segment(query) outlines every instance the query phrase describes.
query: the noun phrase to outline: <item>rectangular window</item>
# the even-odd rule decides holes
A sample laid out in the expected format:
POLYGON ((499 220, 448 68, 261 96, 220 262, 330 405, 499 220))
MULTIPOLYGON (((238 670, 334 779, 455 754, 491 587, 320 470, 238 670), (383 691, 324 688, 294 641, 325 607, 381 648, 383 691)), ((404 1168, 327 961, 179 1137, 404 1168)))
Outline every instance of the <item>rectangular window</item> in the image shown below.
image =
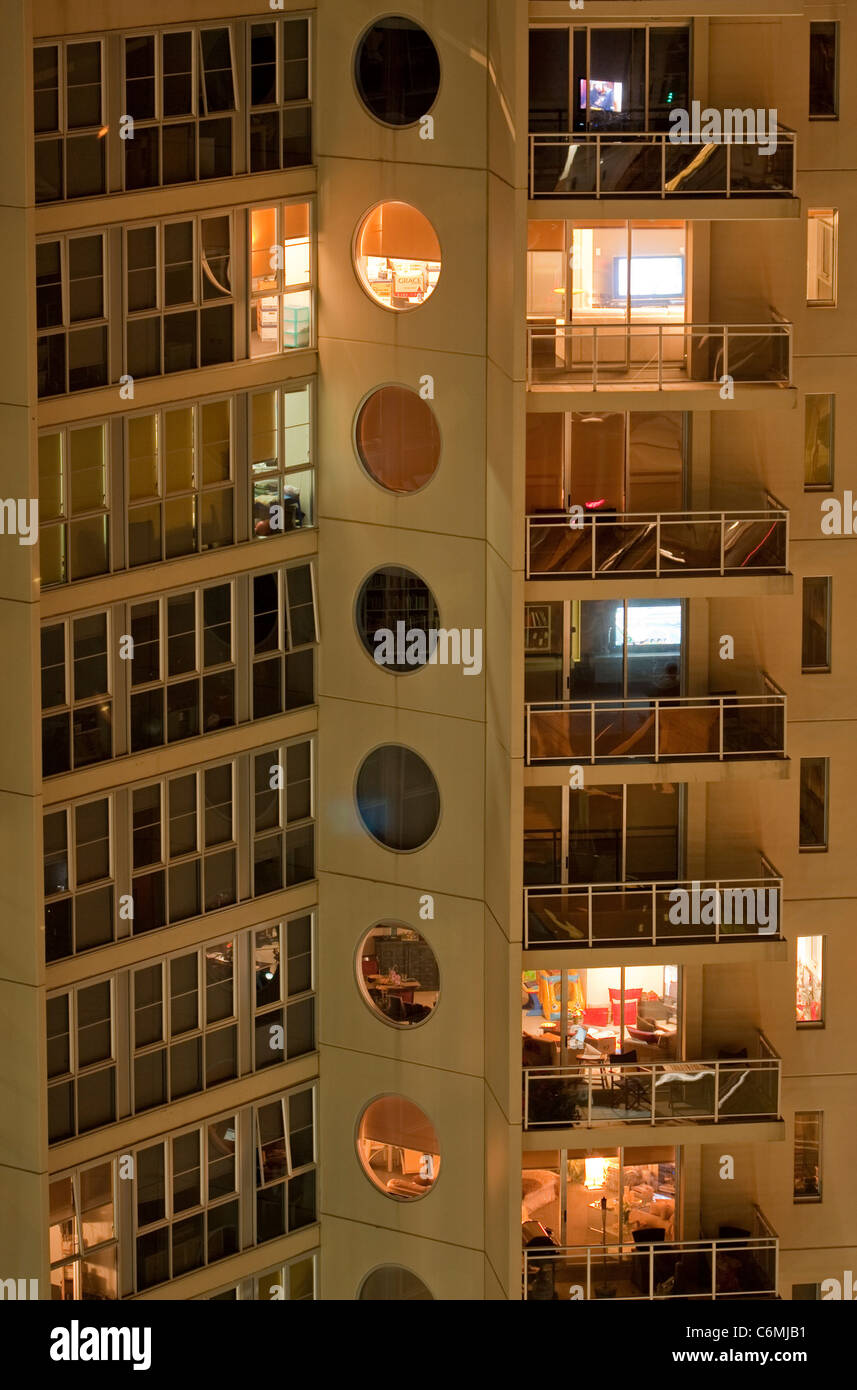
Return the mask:
POLYGON ((48 811, 43 817, 43 854, 45 925, 45 958, 48 963, 114 941, 114 885, 111 849, 111 796, 48 811))
POLYGON ((810 23, 809 108, 810 119, 837 119, 839 112, 839 23, 826 21, 810 23))
POLYGON ((809 209, 807 213, 807 305, 812 306, 828 306, 835 307, 837 299, 838 251, 838 212, 833 209, 809 209))
POLYGON ((250 172, 261 172, 307 165, 312 162, 310 69, 310 21, 308 17, 292 17, 249 25, 249 144, 250 172))
POLYGON ((312 386, 308 383, 300 386, 274 387, 257 392, 250 397, 250 460, 252 495, 252 535, 261 538, 314 524, 313 417, 312 386))
POLYGON ((133 934, 139 934, 233 904, 237 901, 237 846, 233 763, 227 763, 136 788, 132 792, 132 892, 134 903, 133 934))
POLYGON ((112 758, 112 702, 110 698, 108 647, 108 613, 100 612, 45 625, 41 633, 42 776, 48 777, 112 758))
POLYGON ((800 759, 800 814, 799 847, 800 851, 827 851, 828 844, 829 759, 813 757, 800 759))
POLYGON ((831 665, 831 601, 832 581, 830 577, 805 577, 802 582, 802 651, 801 666, 802 672, 829 672, 831 665))
POLYGON ((40 436, 38 445, 41 588, 105 574, 110 571, 107 428, 103 422, 81 426, 64 428, 40 436))
POLYGON ((128 563, 131 568, 234 543, 234 484, 231 399, 227 398, 159 410, 126 419, 126 482, 128 505, 128 563))
POLYGON ((311 211, 309 202, 295 202, 250 210, 250 356, 254 357, 310 347, 314 339, 312 287, 313 274, 310 219, 311 211))
POLYGON ((834 448, 834 394, 810 394, 805 397, 805 428, 804 487, 805 491, 820 489, 830 490, 833 486, 834 448))
POLYGON ((111 1159, 50 1179, 50 1218, 49 1239, 51 1270, 51 1300, 113 1300, 118 1298, 118 1239, 115 1160, 111 1159))
POLYGON ((256 1176, 256 1244, 288 1234, 314 1222, 316 1215, 314 1093, 312 1087, 294 1092, 278 1100, 255 1106, 256 1176))
POLYGON ((233 1114, 137 1150, 135 1156, 134 1204, 135 1208, 136 1288, 139 1292, 239 1252, 240 1247, 238 1118, 233 1114))
POLYGON ((112 1016, 112 981, 107 979, 48 997, 46 1006, 48 1093, 48 1137, 51 1144, 116 1121, 116 1076, 112 1016))
POLYGON ((133 1111, 137 1114, 238 1077, 237 1011, 234 945, 232 941, 215 943, 133 971, 133 1111))
POLYGON ((280 748, 273 748, 254 757, 253 834, 253 896, 259 896, 304 882, 314 877, 314 850, 312 750, 310 741, 306 740, 280 748))
POLYGON ((821 1170, 822 1111, 795 1112, 794 1159, 794 1202, 820 1202, 822 1198, 821 1170))
POLYGON ((36 291, 38 396, 47 397, 105 386, 108 382, 108 337, 105 292, 105 250, 103 233, 70 236, 38 242, 36 246, 36 291))
POLYGON ((253 953, 254 1003, 254 1069, 258 1070, 312 1052, 315 1047, 315 1011, 313 989, 313 920, 309 914, 254 931, 253 953))
POLYGON ((233 361, 234 310, 231 271, 231 214, 221 213, 125 229, 126 372, 137 379, 233 361))
POLYGON ((227 27, 173 30, 129 36, 124 39, 124 113, 134 119, 134 138, 122 140, 125 190, 164 186, 229 176, 233 174, 233 114, 237 108, 233 32, 227 27))
POLYGON ((232 584, 228 583, 130 605, 130 633, 132 640, 130 719, 132 752, 171 743, 235 724, 235 663, 233 647, 232 584))
POLYGON ((253 659, 252 702, 253 718, 259 719, 314 703, 314 645, 317 639, 311 569, 310 565, 297 565, 287 569, 252 575, 253 659))
POLYGON ((824 1025, 823 967, 824 941, 823 936, 802 936, 797 938, 796 967, 796 1021, 799 1026, 809 1026, 824 1025))
POLYGON ((41 203, 105 194, 106 188, 105 128, 103 124, 103 53, 101 40, 57 41, 35 46, 33 54, 35 157, 35 201, 41 203))

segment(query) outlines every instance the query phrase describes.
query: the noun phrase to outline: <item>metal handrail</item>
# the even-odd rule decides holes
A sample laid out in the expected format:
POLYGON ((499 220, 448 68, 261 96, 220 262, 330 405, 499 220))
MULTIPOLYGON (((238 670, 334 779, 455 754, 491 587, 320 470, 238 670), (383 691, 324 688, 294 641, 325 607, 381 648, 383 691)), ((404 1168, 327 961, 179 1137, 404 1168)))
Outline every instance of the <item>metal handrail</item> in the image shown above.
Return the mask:
POLYGON ((750 1059, 694 1059, 649 1063, 628 1063, 610 1062, 602 1056, 595 1060, 582 1059, 571 1065, 521 1067, 524 1083, 523 1124, 526 1130, 570 1128, 587 1129, 626 1124, 675 1125, 677 1118, 670 1103, 669 1113, 657 1113, 658 1089, 673 1083, 689 1085, 709 1077, 713 1078, 713 1102, 692 1114, 677 1117, 689 1123, 732 1123, 780 1116, 782 1060, 760 1035, 759 1048, 767 1055, 750 1059), (538 1080, 554 1082, 573 1081, 586 1089, 586 1114, 570 1119, 560 1113, 534 1119, 531 1112, 531 1087, 538 1080), (620 1081, 618 1094, 632 1077, 640 1091, 647 1089, 647 1114, 627 1109, 619 1116, 593 1116, 593 1090, 604 1090, 604 1072, 620 1081), (722 1104, 738 1094, 753 1073, 768 1074, 776 1072, 777 1084, 773 1108, 731 1109, 721 1114, 722 1104))
MULTIPOLYGON (((757 147, 760 140, 731 132, 722 132, 718 138, 674 138, 675 131, 530 132, 528 136, 529 200, 617 197, 644 198, 656 196, 662 199, 673 197, 764 197, 772 198, 795 197, 797 159, 797 138, 794 131, 777 125, 777 146, 789 150, 788 168, 782 170, 787 176, 786 186, 775 188, 740 187, 733 177, 732 146, 757 147), (594 146, 594 188, 576 190, 536 189, 536 150, 553 147, 568 150, 594 146), (657 181, 652 180, 648 188, 604 189, 602 176, 603 158, 602 147, 616 147, 622 145, 633 147, 660 145, 657 181), (725 147, 726 161, 722 188, 688 189, 682 185, 698 160, 707 160, 706 149, 725 147), (667 149, 671 148, 697 152, 690 165, 667 180, 667 149)), ((559 175, 560 182, 566 171, 559 175)))
POLYGON ((762 855, 762 866, 770 868, 770 873, 757 877, 674 880, 625 881, 616 883, 602 882, 583 885, 526 885, 524 891, 523 948, 528 949, 578 948, 585 949, 641 942, 646 936, 607 936, 601 930, 595 936, 596 899, 600 896, 647 896, 650 916, 648 938, 653 945, 658 943, 657 904, 675 890, 706 892, 713 889, 717 894, 718 909, 713 923, 690 923, 686 930, 668 934, 667 941, 679 936, 696 937, 718 944, 724 940, 756 939, 764 935, 771 940, 781 940, 783 879, 762 855), (585 900, 587 925, 586 936, 530 940, 530 906, 540 900, 585 900), (750 932, 749 924, 732 922, 731 902, 727 919, 725 894, 757 890, 777 892, 778 896, 777 931, 771 934, 760 928, 750 932), (721 932, 721 925, 748 927, 744 932, 721 932))
POLYGON ((528 1247, 523 1250, 523 1299, 528 1299, 530 1268, 564 1264, 573 1266, 573 1283, 579 1283, 580 1274, 584 1274, 583 1291, 585 1300, 592 1299, 606 1274, 605 1263, 631 1257, 635 1262, 639 1282, 641 1273, 648 1291, 632 1295, 617 1294, 615 1290, 610 1295, 628 1301, 666 1300, 673 1297, 711 1300, 720 1297, 745 1297, 751 1295, 776 1294, 778 1286, 779 1238, 758 1207, 753 1205, 753 1225, 770 1234, 650 1243, 619 1242, 607 1244, 570 1246, 528 1247), (720 1294, 717 1288, 717 1254, 734 1255, 743 1251, 752 1252, 760 1256, 770 1253, 773 1257, 773 1274, 765 1281, 764 1258, 755 1262, 761 1271, 766 1287, 733 1290, 720 1294), (658 1292, 655 1276, 656 1262, 661 1284, 670 1258, 700 1253, 710 1257, 711 1286, 709 1291, 696 1293, 681 1289, 676 1292, 658 1292))
POLYGON ((621 761, 647 761, 676 760, 684 758, 715 757, 721 762, 727 757, 755 757, 763 754, 785 757, 785 730, 787 711, 787 696, 764 671, 761 676, 767 692, 759 695, 746 694, 653 697, 637 696, 591 700, 560 700, 526 703, 525 711, 526 764, 588 761, 593 764, 600 759, 615 759, 621 761), (660 750, 661 712, 678 709, 717 710, 718 728, 718 749, 716 753, 705 747, 690 751, 660 750), (732 750, 727 754, 724 744, 725 710, 733 714, 739 711, 766 708, 783 709, 782 746, 732 750), (639 754, 626 747, 620 752, 597 753, 595 714, 622 713, 635 710, 651 712, 654 730, 653 747, 639 754), (532 746, 533 717, 546 714, 571 715, 576 712, 589 715, 589 748, 587 752, 573 751, 535 755, 532 746))
POLYGON ((678 382, 691 382, 696 385, 721 386, 722 378, 729 377, 735 386, 750 385, 782 386, 791 383, 793 368, 793 324, 783 320, 738 324, 636 319, 632 322, 623 321, 596 323, 554 321, 526 324, 528 385, 533 385, 533 344, 537 339, 591 341, 591 361, 573 365, 563 347, 563 360, 557 365, 537 368, 541 373, 589 373, 592 390, 611 389, 611 383, 599 385, 599 368, 604 366, 615 374, 615 386, 619 387, 633 379, 644 380, 642 375, 656 363, 657 379, 650 382, 652 389, 664 390, 678 382), (744 363, 735 360, 735 344, 745 337, 764 337, 786 340, 787 364, 778 375, 753 378, 733 375, 744 363), (599 333, 603 341, 627 340, 629 345, 635 336, 657 337, 657 351, 647 361, 599 364, 599 333), (695 378, 686 374, 687 339, 702 338, 696 347, 701 349, 714 334, 722 343, 711 374, 695 378), (664 375, 664 341, 674 341, 681 336, 685 339, 684 356, 685 366, 680 367, 678 361, 669 365, 674 369, 678 366, 683 375, 666 379, 664 375))
MULTIPOLYGON (((529 513, 526 519, 526 578, 567 576, 573 578, 595 578, 602 574, 612 578, 617 572, 628 578, 636 574, 663 577, 662 560, 662 527, 671 525, 700 526, 720 525, 719 562, 706 566, 695 565, 683 573, 710 574, 754 573, 753 568, 746 565, 726 566, 726 528, 740 523, 771 522, 771 532, 779 523, 786 526, 784 557, 782 565, 760 567, 767 572, 788 573, 788 510, 780 505, 760 509, 689 510, 661 512, 591 512, 580 517, 554 513, 529 513), (655 565, 634 567, 617 571, 598 568, 597 561, 597 541, 599 528, 638 527, 655 525, 655 565), (582 538, 590 530, 590 562, 588 576, 585 570, 535 569, 532 562, 533 535, 535 531, 552 529, 578 531, 582 538)), ((676 570, 669 570, 670 577, 675 577, 676 570)))

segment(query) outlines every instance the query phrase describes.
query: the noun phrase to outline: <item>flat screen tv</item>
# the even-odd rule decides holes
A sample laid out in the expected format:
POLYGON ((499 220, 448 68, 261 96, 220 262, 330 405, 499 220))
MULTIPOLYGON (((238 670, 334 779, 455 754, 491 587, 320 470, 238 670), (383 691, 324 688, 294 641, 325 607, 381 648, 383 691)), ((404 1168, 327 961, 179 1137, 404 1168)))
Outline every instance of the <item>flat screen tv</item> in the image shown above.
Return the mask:
MULTIPOLYGON (((665 301, 684 298, 685 285, 685 259, 680 255, 660 256, 631 256, 631 292, 630 297, 632 301, 665 301)), ((626 257, 613 257, 614 297, 621 299, 627 298, 628 261, 626 257)))
POLYGON ((614 113, 622 113, 622 103, 623 83, 589 79, 589 98, 587 103, 587 86, 586 79, 580 79, 580 109, 597 110, 614 113))

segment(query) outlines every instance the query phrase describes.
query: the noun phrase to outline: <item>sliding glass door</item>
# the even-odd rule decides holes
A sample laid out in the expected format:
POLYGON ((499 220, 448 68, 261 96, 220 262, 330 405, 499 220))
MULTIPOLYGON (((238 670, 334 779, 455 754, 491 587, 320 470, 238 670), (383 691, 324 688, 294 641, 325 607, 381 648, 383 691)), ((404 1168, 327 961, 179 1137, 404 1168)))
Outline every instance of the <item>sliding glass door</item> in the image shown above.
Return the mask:
POLYGON ((532 28, 530 34, 530 132, 623 132, 668 130, 670 109, 688 109, 690 86, 690 28, 685 25, 644 24, 603 26, 579 25, 532 28))
POLYGON ((537 1222, 549 1229, 560 1245, 573 1246, 630 1243, 635 1230, 657 1228, 663 1230, 662 1240, 674 1241, 680 1238, 679 1150, 672 1146, 578 1150, 563 1149, 524 1153, 522 1177, 522 1220, 537 1222))

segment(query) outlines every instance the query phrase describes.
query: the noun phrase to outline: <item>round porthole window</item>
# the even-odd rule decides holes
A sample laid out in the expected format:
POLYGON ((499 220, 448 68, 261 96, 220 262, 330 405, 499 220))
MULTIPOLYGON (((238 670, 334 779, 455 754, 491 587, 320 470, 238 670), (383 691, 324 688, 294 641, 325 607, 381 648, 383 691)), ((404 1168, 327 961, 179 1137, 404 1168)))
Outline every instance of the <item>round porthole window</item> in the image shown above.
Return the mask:
POLYGON ((432 478, 438 466, 441 446, 440 432, 432 408, 414 391, 396 384, 378 388, 368 397, 359 410, 355 425, 355 441, 359 459, 371 478, 386 490, 397 493, 414 493, 426 485, 432 478))
POLYGON ((440 812, 440 797, 436 779, 425 761, 414 751, 401 745, 391 744, 374 749, 364 760, 358 774, 356 786, 356 803, 360 819, 368 833, 384 847, 400 852, 418 849, 430 839, 436 828, 440 812))
POLYGON ((358 1301, 398 1301, 433 1300, 433 1296, 423 1282, 414 1274, 405 1268, 393 1265, 379 1267, 367 1276, 362 1285, 358 1297, 358 1301))
POLYGON ((433 594, 421 578, 408 569, 397 566, 386 566, 373 572, 362 584, 356 603, 356 624, 362 643, 377 665, 393 673, 406 673, 425 665, 437 642, 439 615, 433 594))
POLYGON ((423 304, 433 293, 441 274, 441 248, 435 230, 424 214, 410 204, 398 201, 389 201, 377 205, 368 212, 359 225, 355 240, 354 257, 357 273, 363 287, 375 303, 393 312, 406 312, 423 304))
POLYGON ((360 1163, 373 1185, 387 1196, 402 1201, 417 1201, 429 1192, 438 1178, 441 1164, 440 1145, 434 1126, 422 1110, 413 1102, 399 1095, 385 1095, 371 1102, 364 1110, 359 1123, 357 1137, 357 1152, 360 1163))
POLYGON ((364 33, 357 46, 354 69, 355 82, 360 99, 371 115, 386 126, 401 127, 414 124, 430 111, 437 97, 440 84, 440 60, 432 39, 416 22, 403 16, 388 16, 373 23, 364 33))
POLYGON ((417 930, 395 922, 383 922, 373 926, 361 943, 357 958, 357 978, 361 992, 375 1015, 384 1022, 399 1028, 410 1028, 430 1019, 439 997, 439 975, 437 961, 429 944, 417 930))

